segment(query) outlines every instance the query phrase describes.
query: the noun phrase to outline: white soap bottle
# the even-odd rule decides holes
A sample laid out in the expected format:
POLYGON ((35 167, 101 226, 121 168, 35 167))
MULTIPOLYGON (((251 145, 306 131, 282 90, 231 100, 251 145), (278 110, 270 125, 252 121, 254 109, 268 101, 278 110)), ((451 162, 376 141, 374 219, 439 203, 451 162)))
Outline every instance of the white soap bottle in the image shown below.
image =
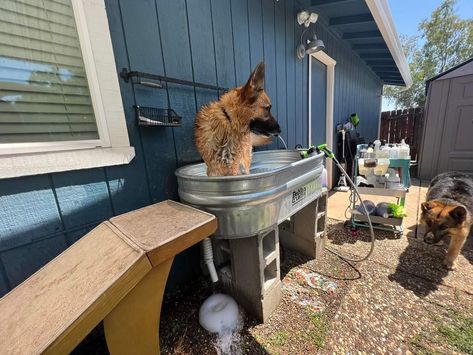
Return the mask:
POLYGON ((398 148, 397 144, 393 144, 393 146, 390 150, 390 158, 393 159, 398 159, 399 157, 399 146, 398 148))
POLYGON ((404 159, 410 159, 410 150, 409 145, 406 144, 404 139, 402 139, 401 144, 399 150, 399 158, 404 159))

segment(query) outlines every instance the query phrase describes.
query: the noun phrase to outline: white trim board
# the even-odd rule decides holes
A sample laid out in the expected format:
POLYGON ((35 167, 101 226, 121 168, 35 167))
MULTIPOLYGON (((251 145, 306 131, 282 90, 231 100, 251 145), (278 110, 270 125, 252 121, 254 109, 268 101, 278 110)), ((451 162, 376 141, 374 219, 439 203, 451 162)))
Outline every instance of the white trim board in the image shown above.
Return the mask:
POLYGON ((85 68, 100 139, 83 141, 16 143, 0 144, 0 179, 53 172, 123 164, 129 163, 136 153, 130 145, 113 51, 104 0, 71 0, 73 8, 85 68))
POLYGON ((413 82, 407 62, 403 52, 391 14, 387 0, 365 0, 365 1, 386 44, 397 66, 406 85, 406 89, 410 88, 413 82))
MULTIPOLYGON (((311 54, 311 56, 327 66, 326 100, 326 130, 325 134, 327 146, 331 149, 333 149, 333 118, 334 96, 335 69, 336 61, 332 58, 322 51, 311 54)), ((312 114, 311 99, 312 94, 311 81, 312 72, 311 67, 311 62, 309 59, 309 73, 308 104, 308 138, 309 146, 312 146, 311 137, 312 128, 311 119, 312 114)), ((326 159, 327 179, 328 188, 331 189, 333 183, 332 179, 333 163, 331 159, 326 159)))
POLYGON ((135 155, 134 147, 108 148, 98 147, 100 148, 85 149, 70 151, 58 151, 46 153, 34 153, 22 155, 9 155, 0 157, 0 178, 12 178, 17 177, 75 170, 127 164, 132 160, 135 155))

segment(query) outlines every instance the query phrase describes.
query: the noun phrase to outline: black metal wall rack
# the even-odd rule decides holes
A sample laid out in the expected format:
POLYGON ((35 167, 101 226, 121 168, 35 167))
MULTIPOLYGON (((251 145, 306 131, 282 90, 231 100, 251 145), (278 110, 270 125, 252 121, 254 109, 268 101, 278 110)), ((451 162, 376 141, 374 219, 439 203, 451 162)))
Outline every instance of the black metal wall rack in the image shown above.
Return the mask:
MULTIPOLYGON (((135 77, 139 79, 148 79, 157 81, 162 82, 171 83, 188 86, 199 88, 214 90, 221 92, 228 91, 228 88, 223 88, 218 86, 196 82, 164 76, 144 72, 136 71, 130 71, 126 68, 122 68, 122 72, 121 70, 120 75, 127 83, 131 78, 135 77)), ((145 85, 159 88, 163 88, 159 84, 153 83, 148 83, 140 82, 145 85)))

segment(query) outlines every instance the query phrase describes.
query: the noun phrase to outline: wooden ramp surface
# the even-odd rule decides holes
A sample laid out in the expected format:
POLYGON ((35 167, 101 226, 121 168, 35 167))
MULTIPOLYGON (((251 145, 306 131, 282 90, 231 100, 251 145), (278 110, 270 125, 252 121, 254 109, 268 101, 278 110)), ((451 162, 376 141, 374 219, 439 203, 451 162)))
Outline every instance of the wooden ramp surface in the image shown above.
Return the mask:
MULTIPOLYGON (((163 290, 173 256, 213 233, 217 225, 214 216, 172 201, 165 201, 112 219, 101 224, 9 293, 0 299, 0 354, 68 353, 134 289, 140 282, 155 266, 159 269, 163 261, 166 271, 160 274, 163 290)), ((162 304, 160 299, 153 306, 162 304)))

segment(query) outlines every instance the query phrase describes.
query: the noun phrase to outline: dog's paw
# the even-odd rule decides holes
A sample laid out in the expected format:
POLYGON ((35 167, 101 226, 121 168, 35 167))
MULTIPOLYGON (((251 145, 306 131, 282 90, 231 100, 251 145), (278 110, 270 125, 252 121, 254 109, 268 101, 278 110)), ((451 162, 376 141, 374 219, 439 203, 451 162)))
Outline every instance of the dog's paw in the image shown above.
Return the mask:
POLYGON ((444 259, 443 264, 447 270, 453 271, 456 270, 456 261, 454 260, 452 260, 447 257, 447 258, 444 259))

